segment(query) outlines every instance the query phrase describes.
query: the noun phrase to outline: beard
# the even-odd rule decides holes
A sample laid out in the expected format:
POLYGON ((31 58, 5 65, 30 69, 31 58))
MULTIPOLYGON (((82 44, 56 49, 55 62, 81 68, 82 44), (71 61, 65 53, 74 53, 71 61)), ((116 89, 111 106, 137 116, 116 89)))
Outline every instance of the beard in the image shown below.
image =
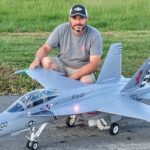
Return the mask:
POLYGON ((83 31, 85 27, 86 26, 81 24, 77 24, 73 26, 71 24, 71 26, 73 30, 79 33, 83 31))
POLYGON ((79 32, 81 32, 83 30, 83 26, 78 26, 77 28, 76 26, 76 31, 79 32))

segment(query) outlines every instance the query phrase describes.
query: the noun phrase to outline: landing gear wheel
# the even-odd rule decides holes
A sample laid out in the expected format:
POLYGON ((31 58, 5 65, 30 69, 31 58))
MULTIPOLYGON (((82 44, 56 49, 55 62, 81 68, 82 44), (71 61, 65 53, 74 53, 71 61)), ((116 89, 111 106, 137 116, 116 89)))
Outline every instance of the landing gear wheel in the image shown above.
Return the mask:
POLYGON ((32 147, 32 143, 29 139, 26 144, 27 148, 31 149, 30 148, 32 147))
POLYGON ((28 148, 32 150, 37 150, 38 148, 38 142, 34 141, 32 141, 28 140, 26 145, 27 147, 28 148))
POLYGON ((119 125, 116 123, 112 123, 110 127, 109 131, 111 135, 114 135, 118 134, 119 130, 119 125))
POLYGON ((75 126, 76 116, 74 115, 70 115, 72 116, 67 117, 66 121, 66 125, 69 127, 71 127, 75 126))
POLYGON ((37 150, 38 148, 38 142, 34 141, 33 140, 31 149, 33 150, 37 150))

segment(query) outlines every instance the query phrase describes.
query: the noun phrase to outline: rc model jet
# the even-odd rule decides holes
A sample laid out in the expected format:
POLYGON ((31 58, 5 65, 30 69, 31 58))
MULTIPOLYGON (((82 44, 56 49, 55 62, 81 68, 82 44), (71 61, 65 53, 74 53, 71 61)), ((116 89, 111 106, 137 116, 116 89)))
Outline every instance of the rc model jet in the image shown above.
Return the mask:
POLYGON ((0 114, 0 137, 9 134, 17 134, 29 130, 31 135, 28 137, 27 146, 30 149, 35 150, 38 148, 38 144, 37 139, 45 128, 47 124, 62 118, 66 116, 66 124, 70 127, 74 126, 75 121, 83 120, 87 120, 90 127, 91 126, 95 125, 101 130, 108 129, 113 136, 119 132, 119 126, 118 122, 122 116, 145 120, 146 121, 150 121, 150 106, 143 100, 150 99, 150 86, 149 82, 150 76, 150 59, 147 60, 138 70, 131 79, 123 77, 121 73, 122 49, 122 44, 116 43, 111 45, 106 58, 99 75, 95 84, 90 85, 84 84, 76 80, 74 80, 64 76, 64 74, 46 69, 41 68, 21 70, 16 72, 16 74, 27 74, 33 79, 39 82, 44 88, 32 91, 22 96, 10 106, 10 107, 0 114), (109 116, 106 120, 105 118, 105 113, 109 116))

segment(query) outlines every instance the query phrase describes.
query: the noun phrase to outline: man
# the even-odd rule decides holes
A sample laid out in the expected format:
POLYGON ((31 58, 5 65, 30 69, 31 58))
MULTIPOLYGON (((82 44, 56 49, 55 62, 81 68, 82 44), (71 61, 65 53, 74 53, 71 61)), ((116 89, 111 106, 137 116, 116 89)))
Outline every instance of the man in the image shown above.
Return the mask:
POLYGON ((90 84, 95 82, 95 78, 94 73, 97 70, 101 60, 102 48, 102 41, 101 34, 94 28, 88 25, 87 24, 88 15, 85 7, 81 5, 74 5, 71 9, 70 11, 69 22, 59 25, 51 34, 46 42, 42 47, 38 49, 35 60, 31 63, 30 68, 34 68, 41 65, 44 68, 52 69, 58 71, 62 72, 67 76, 73 79, 79 80, 84 83, 90 84), (58 48, 59 52, 58 57, 52 58, 53 57, 48 57, 48 53, 54 48, 58 48))

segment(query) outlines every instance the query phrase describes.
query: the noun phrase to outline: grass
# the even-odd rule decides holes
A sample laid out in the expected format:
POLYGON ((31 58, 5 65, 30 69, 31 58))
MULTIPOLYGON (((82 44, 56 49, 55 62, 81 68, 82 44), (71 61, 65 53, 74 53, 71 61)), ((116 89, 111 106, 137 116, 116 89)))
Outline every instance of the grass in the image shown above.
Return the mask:
MULTIPOLYGON (((0 46, 1 44, 0 51, 0 65, 0 95, 3 95, 11 93, 14 94, 21 94, 34 89, 41 87, 37 83, 32 81, 29 77, 25 76, 21 76, 13 74, 16 70, 28 68, 28 67, 34 58, 37 48, 44 43, 47 38, 49 34, 50 33, 45 33, 41 32, 43 33, 28 33, 24 34, 20 33, 1 33, 0 36, 0 46)), ((125 32, 102 32, 103 40, 103 50, 102 65, 108 50, 111 43, 117 42, 121 42, 123 45, 123 72, 122 72, 124 76, 128 77, 132 76, 148 57, 150 57, 150 31, 129 31, 125 32)), ((52 56, 56 55, 57 51, 54 50, 52 54, 51 53, 52 56)), ((113 68, 113 63, 112 66, 113 68)))
POLYGON ((60 23, 68 21, 69 10, 72 5, 76 3, 84 4, 87 8, 89 13, 90 18, 89 20, 89 24, 97 28, 102 31, 115 31, 138 30, 150 30, 150 20, 149 22, 150 14, 150 1, 148 0, 92 0, 92 2, 88 0, 30 0, 0 0, 0 32, 38 32, 42 31, 46 32, 52 31, 56 25, 60 24, 60 23))

